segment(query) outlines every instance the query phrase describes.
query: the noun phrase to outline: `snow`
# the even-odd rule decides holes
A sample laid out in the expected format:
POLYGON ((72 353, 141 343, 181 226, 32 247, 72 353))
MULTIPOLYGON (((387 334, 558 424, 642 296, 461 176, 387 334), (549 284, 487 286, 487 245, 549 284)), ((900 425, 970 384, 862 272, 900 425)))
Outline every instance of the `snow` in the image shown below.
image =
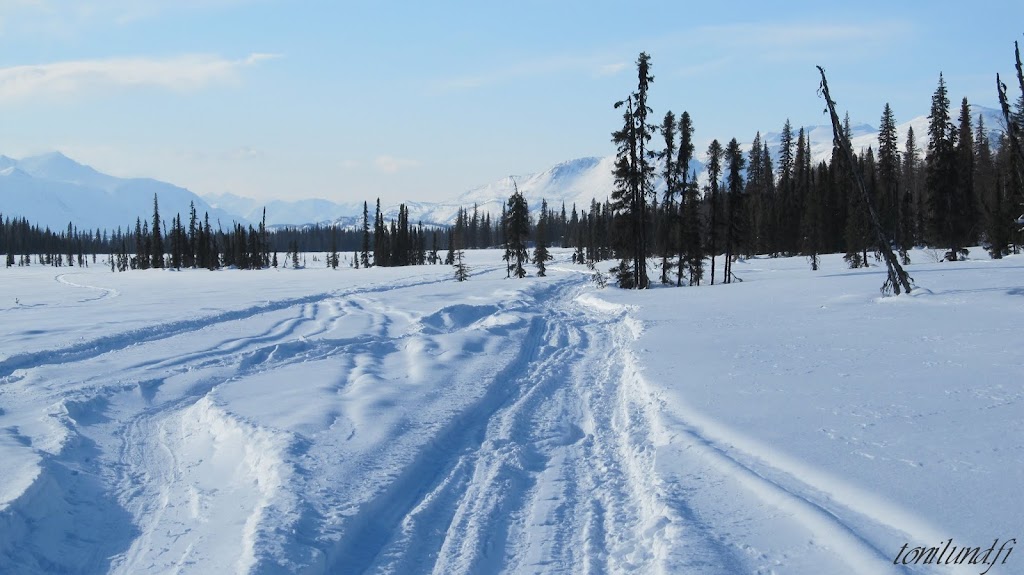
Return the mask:
MULTIPOLYGON (((101 262, 88 269, 36 267, 0 269, 0 573, 7 573, 798 573, 968 573, 984 569, 893 565, 901 546, 972 545, 1017 537, 1024 504, 1017 491, 1024 478, 1022 256, 935 263, 919 250, 908 269, 920 287, 910 295, 880 298, 884 269, 847 270, 839 256, 825 256, 817 273, 804 260, 755 258, 733 264, 743 283, 633 292, 593 286, 588 269, 568 263, 570 252, 557 249, 547 277, 507 280, 497 251, 470 251, 471 281, 454 283, 450 267, 110 273, 101 262)), ((989 573, 1019 572, 1016 553, 989 573)))
POLYGON ((171 184, 144 178, 120 178, 101 173, 90 167, 79 163, 58 152, 16 160, 0 155, 0 201, 3 218, 24 217, 32 224, 58 231, 66 230, 69 222, 81 231, 102 229, 112 232, 118 228, 129 229, 140 216, 144 221, 152 217, 154 195, 158 195, 161 213, 167 221, 179 213, 187 223, 190 205, 194 204, 200 219, 206 212, 215 226, 219 220, 224 226, 244 220, 225 211, 211 207, 205 200, 189 191, 171 184))

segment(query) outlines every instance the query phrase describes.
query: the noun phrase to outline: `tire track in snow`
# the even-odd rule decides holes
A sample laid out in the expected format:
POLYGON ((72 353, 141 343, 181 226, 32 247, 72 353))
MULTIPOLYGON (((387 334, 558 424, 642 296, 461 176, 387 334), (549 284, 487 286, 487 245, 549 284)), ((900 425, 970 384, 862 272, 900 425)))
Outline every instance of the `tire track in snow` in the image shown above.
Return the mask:
POLYGON ((706 573, 735 573, 738 563, 733 553, 695 529, 669 507, 654 474, 652 427, 647 413, 638 411, 624 390, 624 345, 617 340, 621 317, 589 312, 573 302, 579 278, 539 296, 540 309, 535 310, 527 335, 515 359, 489 383, 487 394, 446 428, 387 489, 361 508, 332 552, 325 572, 378 573, 445 573, 554 572, 572 573, 671 572, 665 562, 672 544, 685 545, 706 573))
POLYGON ((441 283, 451 281, 447 277, 443 278, 371 285, 280 300, 200 317, 161 323, 101 337, 57 349, 38 350, 9 356, 0 362, 0 384, 19 379, 13 374, 19 370, 27 370, 47 365, 64 364, 88 359, 136 345, 161 340, 202 329, 212 325, 252 318, 263 314, 316 303, 332 298, 344 298, 361 294, 380 293, 412 287, 441 283))
MULTIPOLYGON (((635 413, 647 411, 652 433, 646 442, 651 449, 661 449, 673 459, 693 464, 695 468, 712 471, 717 477, 687 477, 685 472, 651 468, 652 473, 659 475, 659 499, 670 506, 682 523, 716 535, 708 538, 709 545, 718 550, 710 556, 715 564, 732 555, 732 561, 721 572, 726 573, 750 570, 751 556, 758 572, 775 572, 774 568, 763 564, 777 559, 727 535, 718 535, 723 527, 701 518, 688 501, 691 494, 713 484, 737 486, 762 503, 780 511, 807 530, 813 537, 810 546, 843 562, 850 572, 863 574, 908 573, 907 569, 894 566, 885 552, 877 548, 862 534, 816 497, 821 490, 780 469, 771 468, 771 456, 759 457, 765 450, 744 451, 730 441, 749 446, 758 444, 743 439, 688 408, 683 411, 695 421, 680 420, 656 397, 643 377, 641 365, 631 350, 625 327, 617 345, 622 349, 623 379, 623 399, 635 413), (759 472, 765 466, 790 478, 793 482, 781 483, 759 472), (729 545, 748 556, 742 558, 728 550, 729 545), (744 461, 749 457, 759 462, 756 467, 744 461), (703 429, 717 430, 713 436, 706 434, 703 429), (727 448, 712 436, 726 442, 727 448)), ((666 559, 670 571, 693 568, 693 557, 678 552, 688 546, 677 544, 666 559)), ((913 519, 904 517, 905 523, 922 529, 936 540, 941 538, 913 519)), ((628 310, 624 309, 620 313, 627 318, 628 310)), ((585 302, 594 307, 599 302, 585 302)), ((701 572, 708 572, 706 562, 701 572)), ((630 328, 635 338, 639 333, 630 328)))
MULTIPOLYGON (((576 507, 568 514, 574 518, 567 533, 560 521, 548 521, 530 528, 534 532, 532 546, 543 551, 547 541, 567 541, 576 554, 560 564, 559 572, 613 573, 636 572, 659 573, 693 572, 730 574, 741 572, 733 552, 720 546, 702 530, 667 504, 667 498, 655 468, 653 414, 644 404, 636 402, 630 392, 626 358, 628 346, 640 328, 619 308, 604 307, 597 309, 587 304, 596 298, 585 293, 565 304, 590 343, 585 357, 575 366, 572 377, 573 390, 581 412, 581 424, 588 437, 585 441, 566 450, 568 472, 556 484, 577 485, 576 507), (686 563, 671 565, 670 556, 673 549, 684 549, 687 559, 686 563)), ((546 510, 549 516, 560 519, 565 513, 553 504, 558 500, 540 493, 536 500, 537 510, 546 510)), ((524 570, 551 569, 550 556, 558 549, 554 546, 550 552, 526 553, 548 561, 522 565, 524 570)))
POLYGON ((567 401, 557 399, 567 393, 568 370, 581 356, 581 347, 569 345, 570 338, 580 339, 563 313, 547 307, 539 313, 545 317, 545 327, 522 374, 510 373, 512 380, 497 379, 493 385, 508 385, 522 390, 517 398, 494 414, 486 429, 485 438, 473 455, 472 478, 466 491, 460 497, 434 567, 436 573, 497 573, 509 567, 510 548, 514 549, 513 539, 526 519, 528 502, 541 474, 548 466, 556 444, 573 444, 583 439, 583 433, 572 422, 560 422, 558 416, 567 401))
MULTIPOLYGON (((492 415, 513 397, 517 391, 511 386, 496 385, 494 383, 513 380, 512 374, 524 368, 536 355, 545 327, 545 320, 539 316, 533 317, 519 352, 494 379, 483 396, 448 423, 415 458, 413 462, 378 495, 360 507, 358 513, 348 521, 341 539, 335 548, 327 550, 326 572, 364 573, 371 568, 408 515, 423 502, 442 497, 444 490, 461 484, 459 472, 468 468, 462 461, 464 453, 478 447, 483 440, 484 430, 492 415)), ((408 555, 401 561, 420 571, 426 565, 420 560, 424 557, 408 555)), ((421 531, 418 546, 429 548, 433 546, 423 542, 439 539, 421 531)), ((440 516, 434 516, 430 521, 444 521, 440 516)))
MULTIPOLYGON (((65 420, 67 439, 56 453, 50 454, 28 493, 38 492, 41 484, 50 496, 69 503, 65 517, 87 516, 84 511, 106 503, 98 494, 89 503, 60 493, 89 492, 110 496, 111 511, 101 513, 107 561, 114 559, 117 566, 138 565, 124 556, 114 556, 120 546, 135 543, 144 546, 148 530, 138 542, 133 539, 140 534, 131 518, 143 519, 142 525, 157 526, 171 499, 168 488, 180 481, 178 447, 166 442, 165 426, 221 384, 250 374, 342 353, 364 353, 368 344, 380 351, 373 338, 379 334, 336 339, 323 338, 306 341, 306 337, 327 336, 342 320, 339 298, 432 284, 443 280, 423 280, 351 290, 331 296, 326 305, 323 294, 291 299, 142 330, 110 336, 52 352, 28 362, 29 354, 0 363, 10 373, 19 368, 25 371, 7 379, 9 384, 20 383, 17 387, 31 386, 34 394, 53 395, 59 407, 74 397, 93 397, 72 410, 65 420), (251 320, 261 321, 268 313, 298 308, 295 316, 277 322, 256 335, 224 340, 213 350, 196 354, 174 349, 172 339, 200 327, 251 320), (138 354, 164 358, 139 362, 127 368, 96 359, 106 353, 138 348, 138 354), (188 375, 189 385, 179 385, 161 400, 158 395, 168 379, 188 375), (47 381, 39 387, 40 367, 51 371, 59 363, 62 381, 47 381), (133 396, 144 401, 141 411, 134 404, 133 396), (120 443, 120 452, 112 453, 109 448, 120 443), (100 383, 113 380, 120 382, 114 386, 100 383), (77 470, 73 473, 59 473, 64 468, 77 470), (93 453, 78 447, 92 445, 93 453), (93 469, 87 476, 78 470, 93 469)), ((30 535, 21 530, 10 530, 0 543, 30 548, 33 541, 45 541, 46 534, 30 535)), ((3 512, 5 516, 17 516, 30 501, 23 497, 3 512)), ((251 527, 254 538, 266 537, 258 520, 251 527)), ((14 399, 15 387, 5 387, 2 393, 14 399)), ((107 570, 79 564, 89 572, 107 570)))

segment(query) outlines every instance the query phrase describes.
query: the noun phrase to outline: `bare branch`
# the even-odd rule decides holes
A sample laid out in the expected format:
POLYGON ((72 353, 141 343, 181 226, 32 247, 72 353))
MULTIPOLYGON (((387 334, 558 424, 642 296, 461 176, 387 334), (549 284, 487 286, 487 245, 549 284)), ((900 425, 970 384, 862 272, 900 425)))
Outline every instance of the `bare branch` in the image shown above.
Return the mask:
POLYGON ((824 69, 817 65, 821 78, 818 93, 824 97, 833 128, 833 138, 834 144, 843 154, 863 199, 863 204, 868 212, 870 221, 875 232, 877 243, 877 249, 884 257, 888 270, 888 278, 880 290, 887 295, 892 292, 898 295, 903 291, 910 293, 912 289, 912 280, 899 263, 886 238, 859 171, 855 168, 856 164, 850 144, 846 137, 835 109, 835 102, 831 99, 824 69))

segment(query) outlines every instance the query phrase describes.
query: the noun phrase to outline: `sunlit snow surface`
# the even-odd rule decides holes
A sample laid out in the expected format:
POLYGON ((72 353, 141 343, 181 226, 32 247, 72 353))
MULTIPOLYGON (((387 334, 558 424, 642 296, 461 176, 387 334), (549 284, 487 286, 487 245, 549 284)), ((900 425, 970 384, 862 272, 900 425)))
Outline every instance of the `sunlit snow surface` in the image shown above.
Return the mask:
POLYGON ((1017 537, 1023 548, 989 573, 1024 572, 1024 496, 1024 255, 991 262, 976 248, 967 262, 935 263, 926 252, 915 252, 909 270, 920 288, 908 297, 880 298, 885 269, 847 270, 838 256, 826 256, 818 273, 803 259, 753 259, 733 264, 742 284, 633 292, 595 288, 588 271, 560 253, 547 278, 507 279, 499 251, 468 252, 473 277, 460 285, 445 266, 360 270, 338 269, 247 271, 139 271, 113 275, 101 262, 87 269, 42 267, 0 270, 0 573, 829 573, 980 572, 964 566, 942 570, 892 564, 901 546, 973 545, 1017 537))

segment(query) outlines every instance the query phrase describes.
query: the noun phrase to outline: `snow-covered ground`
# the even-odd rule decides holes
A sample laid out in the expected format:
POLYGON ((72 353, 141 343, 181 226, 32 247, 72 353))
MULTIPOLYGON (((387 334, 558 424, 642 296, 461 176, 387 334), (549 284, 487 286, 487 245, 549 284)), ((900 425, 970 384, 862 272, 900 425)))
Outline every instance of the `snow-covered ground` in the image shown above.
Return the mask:
MULTIPOLYGON (((0 268, 0 573, 913 573, 980 573, 985 566, 893 565, 901 547, 987 546, 1022 536, 1024 460, 1024 256, 936 264, 920 251, 909 269, 920 288, 909 296, 880 299, 883 269, 848 271, 837 256, 824 257, 822 272, 810 272, 804 259, 752 259, 733 266, 743 283, 635 292, 598 288, 561 251, 547 278, 506 279, 498 251, 468 252, 473 278, 457 284, 446 266, 358 270, 147 271, 113 274, 106 268, 0 268)), ((1024 573, 1024 549, 987 572, 1024 573)))

